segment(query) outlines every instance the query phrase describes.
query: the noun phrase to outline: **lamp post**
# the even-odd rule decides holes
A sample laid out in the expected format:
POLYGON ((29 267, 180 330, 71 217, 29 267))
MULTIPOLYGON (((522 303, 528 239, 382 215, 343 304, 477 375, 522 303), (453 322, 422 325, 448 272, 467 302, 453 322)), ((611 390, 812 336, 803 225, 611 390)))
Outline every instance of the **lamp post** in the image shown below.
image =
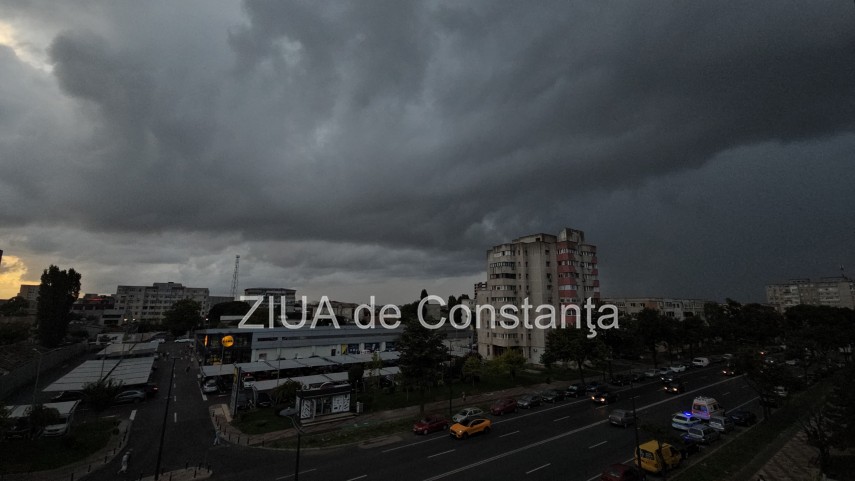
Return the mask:
POLYGON ((302 429, 297 420, 293 417, 296 415, 301 416, 302 397, 298 393, 299 404, 300 408, 287 408, 280 411, 280 415, 288 418, 291 422, 297 434, 297 445, 294 476, 294 480, 298 481, 299 473, 300 454, 302 429))
POLYGON ((36 401, 37 389, 39 382, 40 372, 41 368, 42 354, 38 349, 33 348, 33 351, 37 353, 39 356, 37 364, 37 369, 35 381, 33 391, 32 402, 32 406, 36 406, 36 401))
POLYGON ((638 419, 636 414, 635 399, 636 395, 631 398, 632 403, 633 421, 635 436, 635 456, 637 468, 641 471, 642 470, 640 452, 640 445, 638 427, 638 419))

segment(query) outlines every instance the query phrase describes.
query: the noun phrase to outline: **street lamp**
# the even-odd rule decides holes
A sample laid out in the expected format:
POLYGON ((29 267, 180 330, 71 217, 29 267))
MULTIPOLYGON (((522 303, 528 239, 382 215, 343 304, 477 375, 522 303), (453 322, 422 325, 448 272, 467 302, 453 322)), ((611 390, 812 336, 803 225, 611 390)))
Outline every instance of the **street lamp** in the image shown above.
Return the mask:
MULTIPOLYGON (((280 411, 279 415, 285 417, 290 420, 297 434, 297 445, 295 465, 294 480, 298 481, 301 441, 301 436, 303 432, 297 420, 294 416, 299 416, 301 412, 301 409, 295 408, 287 408, 280 411)), ((300 401, 299 405, 302 406, 302 397, 298 395, 300 401)))
POLYGON ((33 348, 33 351, 39 355, 37 366, 37 371, 33 391, 32 402, 32 406, 36 406, 36 401, 37 389, 39 382, 40 372, 42 359, 43 355, 38 349, 33 348))

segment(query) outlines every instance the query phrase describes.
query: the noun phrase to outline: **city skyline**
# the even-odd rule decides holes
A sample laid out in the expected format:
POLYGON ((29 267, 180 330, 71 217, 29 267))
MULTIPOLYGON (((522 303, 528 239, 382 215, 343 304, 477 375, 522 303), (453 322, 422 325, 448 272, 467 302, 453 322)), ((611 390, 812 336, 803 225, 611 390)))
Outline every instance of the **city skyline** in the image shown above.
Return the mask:
POLYGON ((472 284, 485 281, 484 254, 492 246, 525 235, 578 227, 597 247, 603 297, 657 296, 764 302, 766 285, 788 279, 834 276, 855 263, 851 205, 855 205, 855 30, 851 3, 806 5, 705 3, 697 5, 473 2, 321 4, 285 2, 185 2, 169 6, 93 2, 82 5, 0 1, 0 123, 4 132, 0 139, 0 299, 15 295, 21 283, 35 283, 50 263, 82 273, 83 292, 113 293, 117 286, 171 281, 229 294, 235 255, 241 255, 240 286, 288 287, 308 296, 364 303, 373 294, 382 303, 411 303, 423 288, 440 296, 472 294, 472 284))

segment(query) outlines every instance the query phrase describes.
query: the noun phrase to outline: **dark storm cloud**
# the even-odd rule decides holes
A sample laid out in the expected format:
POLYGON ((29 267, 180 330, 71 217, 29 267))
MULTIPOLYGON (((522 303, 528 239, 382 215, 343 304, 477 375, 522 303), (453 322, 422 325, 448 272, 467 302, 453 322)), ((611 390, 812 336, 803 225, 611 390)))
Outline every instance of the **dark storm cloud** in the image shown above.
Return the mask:
MULTIPOLYGON (((605 220, 627 223, 627 211, 648 219, 651 233, 629 251, 655 252, 672 241, 652 234, 672 230, 674 217, 695 218, 723 200, 718 181, 750 173, 764 190, 776 178, 740 166, 780 145, 833 142, 855 128, 855 33, 852 4, 707 3, 417 2, 318 3, 250 0, 236 13, 208 2, 177 5, 175 13, 138 4, 89 5, 84 14, 69 12, 66 26, 39 3, 5 9, 56 30, 46 48, 56 85, 36 88, 26 84, 33 74, 9 53, 0 52, 0 70, 8 71, 21 95, 2 90, 0 123, 16 133, 1 141, 15 176, 0 178, 0 224, 11 226, 58 223, 120 239, 136 238, 146 250, 167 239, 189 239, 203 232, 213 239, 206 249, 247 248, 265 263, 295 269, 300 280, 341 270, 374 276, 456 276, 483 272, 485 248, 530 232, 553 231, 565 225, 586 229, 592 242, 606 246, 618 231, 605 220), (667 183, 705 171, 717 179, 689 206, 667 183), (55 135, 36 135, 26 116, 49 122, 55 135), (731 171, 709 168, 734 151, 744 155, 730 161, 731 171), (13 201, 26 198, 27 210, 13 201)), ((612 286, 636 277, 627 256, 615 255, 625 263, 616 270, 612 286)), ((749 215, 728 227, 736 233, 752 229, 749 215)), ((190 254, 177 248, 163 257, 189 261, 190 254)), ((769 205, 744 206, 761 218, 769 205)), ((801 161, 818 167, 826 160, 819 156, 801 161)), ((667 296, 668 279, 654 282, 667 296)), ((763 266, 776 260, 763 255, 763 266)))

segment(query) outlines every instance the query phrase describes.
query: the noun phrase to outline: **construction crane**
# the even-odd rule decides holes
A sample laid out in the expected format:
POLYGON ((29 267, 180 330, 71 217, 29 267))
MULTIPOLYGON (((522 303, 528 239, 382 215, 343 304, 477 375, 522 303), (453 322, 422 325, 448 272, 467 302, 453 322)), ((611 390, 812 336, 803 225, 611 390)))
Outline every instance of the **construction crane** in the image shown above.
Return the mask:
POLYGON ((232 299, 236 299, 238 289, 239 269, 239 263, 240 255, 236 255, 235 264, 232 282, 231 291, 231 295, 232 299))

